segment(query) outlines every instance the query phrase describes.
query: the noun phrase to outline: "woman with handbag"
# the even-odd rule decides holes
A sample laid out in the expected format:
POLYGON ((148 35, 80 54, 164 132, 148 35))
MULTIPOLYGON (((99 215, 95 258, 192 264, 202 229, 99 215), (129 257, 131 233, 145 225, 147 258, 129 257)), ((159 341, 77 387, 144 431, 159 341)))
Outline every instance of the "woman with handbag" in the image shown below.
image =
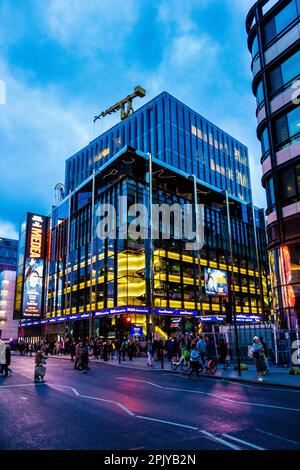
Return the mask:
POLYGON ((46 373, 46 366, 45 368, 46 361, 42 353, 40 352, 38 352, 35 357, 35 363, 34 380, 35 384, 37 382, 44 382, 44 378, 46 373))

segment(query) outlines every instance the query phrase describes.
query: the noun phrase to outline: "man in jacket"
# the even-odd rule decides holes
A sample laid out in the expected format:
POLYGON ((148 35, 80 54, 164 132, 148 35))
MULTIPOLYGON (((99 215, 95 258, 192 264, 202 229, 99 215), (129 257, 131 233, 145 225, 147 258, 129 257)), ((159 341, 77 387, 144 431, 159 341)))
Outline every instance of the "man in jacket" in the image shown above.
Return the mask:
POLYGON ((6 347, 4 341, 2 341, 1 336, 1 331, 0 333, 0 370, 2 374, 5 369, 6 365, 6 353, 5 351, 6 347))

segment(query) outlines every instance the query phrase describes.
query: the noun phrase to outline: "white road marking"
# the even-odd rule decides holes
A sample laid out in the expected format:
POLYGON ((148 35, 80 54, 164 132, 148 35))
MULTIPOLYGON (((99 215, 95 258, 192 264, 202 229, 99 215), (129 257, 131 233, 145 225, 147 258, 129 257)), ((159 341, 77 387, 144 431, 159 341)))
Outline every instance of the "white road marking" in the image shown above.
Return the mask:
POLYGON ((163 420, 155 418, 148 417, 140 415, 136 415, 136 418, 158 422, 175 426, 185 428, 192 430, 198 430, 198 428, 193 426, 186 425, 179 423, 163 420))
MULTIPOLYGON (((170 387, 158 386, 163 389, 175 391, 201 394, 215 398, 219 400, 237 404, 255 406, 260 407, 276 409, 288 411, 300 412, 300 409, 296 408, 283 407, 281 406, 263 404, 251 402, 246 402, 232 399, 215 394, 207 392, 199 391, 195 390, 170 387)), ((144 383, 157 387, 157 385, 151 382, 139 380, 139 382, 144 383)), ((129 378, 125 380, 132 381, 137 381, 129 378)))
POLYGON ((145 383, 153 386, 157 388, 166 388, 164 387, 159 385, 148 381, 141 380, 128 378, 126 377, 120 377, 120 379, 129 381, 134 382, 145 383))
POLYGON ((130 410, 120 403, 119 402, 115 402, 115 405, 119 407, 125 411, 125 412, 131 416, 135 416, 135 413, 134 413, 130 410))
POLYGON ((224 382, 232 384, 238 386, 263 390, 272 391, 282 392, 282 391, 286 392, 295 393, 300 393, 300 390, 295 390, 291 389, 283 388, 285 386, 281 386, 280 388, 267 387, 267 388, 255 385, 246 384, 228 380, 226 379, 221 379, 223 380, 219 382, 224 382))
POLYGON ((210 433, 204 430, 199 430, 202 434, 217 442, 234 450, 242 450, 240 447, 229 442, 225 441, 225 440, 210 433))
POLYGON ((80 397, 80 395, 78 391, 74 388, 70 386, 63 385, 57 384, 46 383, 46 385, 50 386, 51 387, 56 387, 68 389, 72 391, 77 397, 80 397))
MULTIPOLYGON (((137 415, 129 409, 120 403, 115 401, 92 396, 82 395, 74 388, 69 386, 57 384, 33 383, 26 384, 6 385, 0 386, 0 391, 2 387, 3 388, 7 388, 22 387, 42 385, 47 385, 51 387, 58 387, 67 389, 72 390, 77 397, 99 401, 113 404, 125 411, 129 416, 137 418, 170 425, 191 430, 198 431, 209 439, 219 443, 230 448, 234 450, 241 450, 241 448, 231 443, 204 430, 201 430, 197 427, 160 419, 137 415)), ((263 450, 265 450, 246 441, 243 441, 228 435, 223 434, 223 436, 254 448, 263 450)), ((156 384, 149 382, 144 382, 155 387, 156 384)), ((21 399, 27 400, 27 397, 21 397, 21 399)), ((178 389, 184 391, 191 391, 189 390, 178 389)), ((164 387, 158 386, 161 388, 166 388, 164 387)), ((205 392, 200 392, 206 394, 205 392)), ((169 389, 173 390, 172 388, 169 389)))
POLYGON ((6 385, 2 385, 0 386, 0 390, 6 388, 22 387, 27 386, 33 386, 44 385, 44 383, 31 383, 27 384, 22 384, 6 385))
POLYGON ((265 431, 258 428, 255 428, 255 431, 257 431, 261 433, 269 436, 274 437, 281 440, 297 445, 299 445, 299 442, 294 441, 283 437, 270 432, 265 431))
POLYGON ((83 398, 99 401, 104 402, 111 403, 115 404, 116 402, 112 400, 109 400, 97 397, 88 396, 84 395, 80 395, 81 398, 83 398))
POLYGON ((231 436, 227 434, 222 434, 222 437, 224 437, 228 439, 230 439, 237 442, 241 444, 243 444, 249 447, 251 447, 258 450, 268 450, 266 449, 261 447, 253 444, 247 441, 231 436))

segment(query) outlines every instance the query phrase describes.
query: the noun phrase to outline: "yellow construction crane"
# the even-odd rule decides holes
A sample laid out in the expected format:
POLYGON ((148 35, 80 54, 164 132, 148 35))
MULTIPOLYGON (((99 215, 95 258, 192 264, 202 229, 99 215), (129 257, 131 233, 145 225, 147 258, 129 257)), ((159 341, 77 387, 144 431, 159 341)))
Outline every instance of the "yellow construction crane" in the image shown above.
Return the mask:
POLYGON ((146 90, 139 86, 134 87, 134 92, 104 111, 102 111, 99 115, 94 117, 94 122, 102 117, 104 117, 109 114, 111 114, 119 110, 120 110, 120 116, 121 120, 123 120, 133 113, 132 100, 137 97, 144 97, 146 94, 146 90))

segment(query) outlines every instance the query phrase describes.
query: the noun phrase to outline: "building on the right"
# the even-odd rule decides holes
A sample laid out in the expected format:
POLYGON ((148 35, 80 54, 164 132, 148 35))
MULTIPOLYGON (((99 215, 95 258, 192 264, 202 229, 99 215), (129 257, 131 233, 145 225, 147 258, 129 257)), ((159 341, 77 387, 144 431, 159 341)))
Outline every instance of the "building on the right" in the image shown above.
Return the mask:
POLYGON ((252 55, 253 91, 257 101, 257 136, 261 143, 262 153, 261 161, 262 167, 262 184, 266 190, 267 202, 267 229, 274 307, 282 326, 294 330, 300 325, 300 0, 258 0, 247 14, 246 27, 248 38, 248 47, 252 55))

